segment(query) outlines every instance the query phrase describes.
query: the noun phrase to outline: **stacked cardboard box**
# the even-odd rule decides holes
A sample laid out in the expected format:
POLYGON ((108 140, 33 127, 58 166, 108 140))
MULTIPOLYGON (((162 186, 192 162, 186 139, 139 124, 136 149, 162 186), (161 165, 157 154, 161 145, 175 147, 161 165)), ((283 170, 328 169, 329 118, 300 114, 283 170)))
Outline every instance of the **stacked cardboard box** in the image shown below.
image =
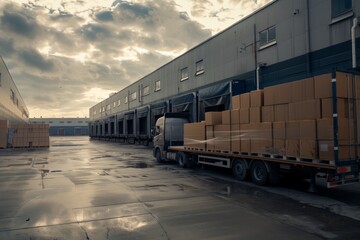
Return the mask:
POLYGON ((6 148, 7 146, 7 142, 8 126, 8 121, 6 120, 0 120, 0 149, 2 148, 6 148))
MULTIPOLYGON (((298 158, 306 160, 325 160, 330 162, 334 161, 334 139, 332 79, 330 73, 311 78, 264 88, 264 90, 258 90, 232 97, 232 109, 221 112, 206 112, 205 117, 205 123, 203 127, 198 127, 199 131, 205 132, 204 137, 206 145, 202 146, 209 151, 219 151, 239 153, 269 154, 287 157, 298 158)), ((356 150, 355 144, 360 142, 360 134, 356 134, 359 139, 355 142, 354 109, 355 100, 357 108, 357 118, 360 119, 360 77, 357 77, 357 84, 352 83, 353 76, 343 73, 337 73, 336 88, 339 132, 338 133, 339 145, 339 159, 354 159, 356 150)))
POLYGON ((202 122, 198 123, 188 123, 184 125, 184 146, 194 149, 199 150, 205 150, 206 143, 205 145, 206 133, 205 122, 202 122))
POLYGON ((47 124, 17 124, 10 127, 14 129, 14 134, 13 139, 12 146, 16 148, 33 147, 49 147, 49 125, 47 124))
MULTIPOLYGON (((359 88, 359 81, 354 85, 352 81, 352 75, 343 73, 336 72, 336 84, 338 127, 339 159, 356 159, 356 148, 354 118, 354 112, 353 105, 360 96, 358 87, 355 92, 353 88, 356 84, 359 88)), ((317 124, 318 128, 317 131, 319 154, 319 159, 323 160, 334 161, 334 135, 333 112, 333 94, 332 83, 330 74, 326 74, 315 77, 315 98, 321 100, 321 118, 317 120, 317 124)))

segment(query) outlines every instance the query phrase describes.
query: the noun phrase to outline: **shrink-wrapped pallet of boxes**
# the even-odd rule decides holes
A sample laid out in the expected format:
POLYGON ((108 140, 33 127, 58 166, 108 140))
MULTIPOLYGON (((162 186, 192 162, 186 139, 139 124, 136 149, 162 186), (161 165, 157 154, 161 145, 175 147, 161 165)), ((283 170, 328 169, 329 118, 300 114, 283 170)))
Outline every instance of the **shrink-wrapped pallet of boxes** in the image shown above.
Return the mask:
POLYGON ((11 126, 13 130, 14 134, 13 133, 12 147, 17 148, 30 148, 45 147, 49 147, 49 125, 47 124, 16 124, 11 126))

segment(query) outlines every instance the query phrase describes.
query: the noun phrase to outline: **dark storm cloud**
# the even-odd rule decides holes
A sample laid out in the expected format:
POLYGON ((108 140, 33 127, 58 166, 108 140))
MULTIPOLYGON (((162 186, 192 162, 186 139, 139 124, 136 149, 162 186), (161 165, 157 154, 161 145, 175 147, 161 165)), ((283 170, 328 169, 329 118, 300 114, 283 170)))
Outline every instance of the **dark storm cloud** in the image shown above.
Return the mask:
POLYGON ((98 20, 103 21, 111 21, 113 20, 113 16, 111 11, 104 11, 100 12, 96 14, 95 15, 98 20))
POLYGON ((13 54, 15 51, 14 44, 14 40, 12 39, 4 38, 0 37, 0 55, 5 56, 7 56, 13 54))
POLYGON ((125 15, 132 15, 136 17, 145 18, 149 17, 151 9, 149 6, 144 5, 135 3, 131 3, 124 1, 115 1, 113 4, 113 6, 117 6, 118 9, 123 13, 125 13, 125 15))
POLYGON ((38 27, 35 21, 32 17, 22 13, 23 12, 12 12, 5 10, 0 18, 1 25, 9 31, 28 37, 35 37, 37 30, 38 27))
POLYGON ((103 40, 108 38, 112 35, 110 31, 105 27, 101 25, 97 24, 87 24, 80 29, 80 32, 83 33, 84 36, 87 40, 92 41, 99 40, 103 40))
POLYGON ((49 71, 54 70, 54 63, 50 60, 44 58, 37 50, 31 49, 27 49, 22 51, 19 53, 20 58, 24 61, 24 63, 28 65, 36 68, 43 71, 49 71))
POLYGON ((98 103, 98 98, 90 99, 85 97, 87 92, 99 88, 105 91, 118 91, 153 71, 173 58, 161 52, 181 52, 192 47, 210 36, 211 32, 198 23, 192 20, 186 13, 177 11, 173 2, 165 0, 148 1, 135 4, 117 0, 112 8, 93 8, 79 13, 70 11, 65 3, 64 9, 51 9, 31 0, 28 4, 22 5, 9 1, 9 4, 0 4, 0 54, 9 56, 6 60, 7 65, 11 67, 10 71, 31 113, 31 109, 43 109, 47 111, 58 111, 70 114, 80 110, 87 113, 89 107, 98 103), (132 56, 136 57, 129 60, 132 56))

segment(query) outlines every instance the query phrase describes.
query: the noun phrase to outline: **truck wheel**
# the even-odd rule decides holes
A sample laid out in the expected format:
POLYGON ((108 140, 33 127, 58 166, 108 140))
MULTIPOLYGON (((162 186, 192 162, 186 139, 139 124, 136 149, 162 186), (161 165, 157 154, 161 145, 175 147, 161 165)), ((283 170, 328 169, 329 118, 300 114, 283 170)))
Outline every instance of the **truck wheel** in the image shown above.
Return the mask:
POLYGON ((234 177, 238 180, 243 181, 247 178, 248 172, 247 165, 244 159, 238 159, 234 160, 232 168, 234 177))
POLYGON ((158 163, 162 163, 161 153, 159 149, 157 149, 155 155, 156 160, 158 163))
POLYGON ((258 185, 265 185, 267 184, 269 179, 269 175, 267 171, 267 169, 265 165, 262 161, 256 161, 252 164, 251 169, 251 177, 253 182, 258 185))
POLYGON ((182 152, 178 152, 176 157, 178 164, 180 167, 185 168, 187 167, 187 163, 186 154, 182 152))

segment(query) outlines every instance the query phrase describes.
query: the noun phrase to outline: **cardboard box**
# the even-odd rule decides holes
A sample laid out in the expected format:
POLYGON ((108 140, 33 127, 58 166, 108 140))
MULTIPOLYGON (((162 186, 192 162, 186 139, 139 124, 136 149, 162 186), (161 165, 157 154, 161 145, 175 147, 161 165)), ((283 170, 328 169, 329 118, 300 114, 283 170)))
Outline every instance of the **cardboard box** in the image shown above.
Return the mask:
POLYGON ((249 139, 241 139, 240 141, 241 153, 251 153, 251 140, 249 139))
POLYGON ((6 120, 0 120, 0 148, 6 148, 7 146, 7 142, 8 126, 8 121, 6 120))
POLYGON ((286 140, 280 139, 274 139, 273 142, 273 147, 272 154, 279 156, 285 156, 286 154, 286 140))
POLYGON ((250 124, 240 124, 241 134, 241 139, 245 139, 247 140, 251 139, 252 131, 252 125, 250 124))
POLYGON ((264 104, 264 94, 263 90, 254 90, 256 91, 251 91, 250 94, 250 107, 262 107, 264 104))
POLYGON ((272 87, 265 87, 264 90, 264 106, 270 106, 274 105, 274 88, 272 87))
POLYGON ((238 124, 239 126, 240 122, 240 110, 238 109, 236 110, 232 110, 230 114, 231 116, 231 125, 238 124))
POLYGON ((262 122, 273 122, 274 120, 274 106, 263 106, 261 109, 261 114, 262 122))
MULTIPOLYGON (((332 79, 331 74, 326 74, 322 75, 316 76, 314 77, 315 93, 315 98, 317 99, 328 98, 332 98, 332 79)), ((338 72, 337 71, 336 76, 337 82, 336 80, 337 97, 344 98, 352 98, 352 78, 351 74, 350 74, 338 72)))
POLYGON ((286 140, 286 156, 291 157, 296 157, 296 158, 300 156, 300 141, 298 140, 286 140))
MULTIPOLYGON (((319 141, 319 160, 335 161, 334 148, 334 142, 332 141, 325 141, 321 140, 322 141, 319 141)), ((340 141, 339 140, 339 145, 338 150, 339 148, 338 154, 339 152, 339 160, 351 160, 356 159, 355 152, 355 146, 340 146, 346 144, 346 142, 340 141)))
POLYGON ((201 122, 199 123, 190 123, 184 124, 184 146, 189 147, 201 149, 205 150, 206 146, 206 134, 205 123, 201 122))
POLYGON ((272 140, 265 140, 251 139, 251 153, 264 154, 271 154, 273 150, 272 140))
MULTIPOLYGON (((347 99, 339 98, 337 98, 337 109, 338 117, 343 118, 353 118, 354 114, 353 107, 353 100, 348 101, 347 99)), ((321 99, 321 109, 322 111, 321 118, 332 118, 333 116, 333 98, 324 98, 326 99, 321 99)))
POLYGON ((214 126, 212 125, 208 125, 204 128, 206 128, 206 139, 210 139, 214 138, 214 126))
POLYGON ((240 109, 241 103, 240 98, 241 100, 240 95, 235 95, 237 96, 233 96, 232 99, 232 110, 235 110, 240 109))
POLYGON ((222 124, 222 112, 206 112, 205 115, 205 124, 208 125, 218 125, 222 124))
POLYGON ((240 107, 241 109, 250 108, 250 93, 244 93, 240 95, 240 105, 241 103, 240 107))
POLYGON ((315 140, 317 139, 317 135, 316 122, 315 120, 302 120, 304 121, 300 121, 300 139, 303 140, 315 140))
POLYGON ((275 105, 274 108, 274 121, 288 121, 289 119, 289 108, 288 104, 283 104, 279 105, 275 105))
POLYGON ((226 151, 231 151, 231 144, 230 140, 231 132, 231 125, 215 125, 214 127, 215 145, 215 150, 226 151))
POLYGON ((273 138, 279 140, 285 140, 286 138, 286 122, 273 122, 273 138))
POLYGON ((274 103, 275 105, 282 104, 287 104, 291 102, 291 90, 292 86, 291 83, 283 83, 285 84, 281 84, 273 86, 274 88, 274 103))
POLYGON ((320 100, 308 100, 303 102, 291 103, 289 105, 289 120, 315 120, 321 118, 321 109, 320 100))
POLYGON ((250 123, 250 112, 249 108, 243 108, 245 109, 240 109, 239 113, 240 115, 240 124, 246 124, 250 123))
POLYGON ((234 124, 236 125, 231 125, 231 151, 234 152, 241 152, 241 136, 240 125, 238 124, 234 124))
POLYGON ((225 125, 230 125, 231 123, 231 110, 226 110, 222 112, 222 124, 225 125))
POLYGON ((318 144, 316 140, 300 140, 300 158, 309 159, 318 159, 318 144))
POLYGON ((299 140, 300 138, 300 121, 289 121, 287 122, 286 123, 286 139, 289 140, 299 140))
MULTIPOLYGON (((317 122, 317 138, 320 140, 333 140, 334 138, 333 123, 333 119, 331 118, 328 118, 324 119, 318 119, 317 122)), ((338 139, 341 140, 349 140, 354 141, 354 123, 352 119, 340 118, 338 118, 338 139)))
POLYGON ((311 100, 315 99, 314 88, 314 80, 313 78, 309 78, 307 79, 291 82, 291 102, 293 103, 300 102, 304 101, 311 100))
POLYGON ((260 123, 261 121, 261 107, 251 107, 250 110, 250 123, 260 123))
POLYGON ((259 138, 265 140, 272 140, 273 138, 273 127, 272 123, 268 122, 266 123, 260 123, 259 126, 260 131, 258 132, 261 134, 258 134, 259 138))

